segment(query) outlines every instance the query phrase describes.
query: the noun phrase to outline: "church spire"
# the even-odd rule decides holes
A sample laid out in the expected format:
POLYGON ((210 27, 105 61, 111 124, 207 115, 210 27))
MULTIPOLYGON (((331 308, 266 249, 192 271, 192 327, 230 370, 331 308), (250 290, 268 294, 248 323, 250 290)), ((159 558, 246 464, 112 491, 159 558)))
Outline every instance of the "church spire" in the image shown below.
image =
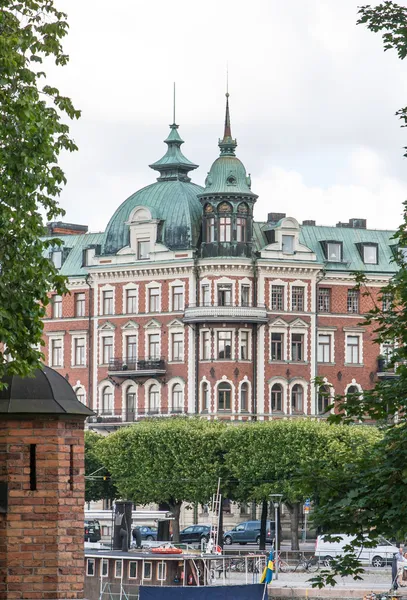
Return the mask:
POLYGON ((234 156, 237 144, 236 140, 232 139, 230 118, 229 103, 229 93, 227 90, 226 95, 226 111, 225 116, 224 135, 222 140, 219 140, 219 146, 221 151, 221 155, 225 155, 234 156))

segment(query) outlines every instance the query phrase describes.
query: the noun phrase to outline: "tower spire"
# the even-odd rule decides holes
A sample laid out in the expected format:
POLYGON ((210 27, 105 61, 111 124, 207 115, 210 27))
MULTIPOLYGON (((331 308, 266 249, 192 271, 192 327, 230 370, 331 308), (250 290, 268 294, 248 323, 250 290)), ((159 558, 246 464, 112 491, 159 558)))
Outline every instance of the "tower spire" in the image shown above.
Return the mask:
POLYGON ((175 119, 176 113, 176 84, 174 81, 173 88, 173 122, 174 126, 176 122, 176 117, 175 119))
POLYGON ((221 150, 221 155, 229 155, 234 156, 237 144, 236 140, 232 139, 230 117, 229 102, 228 81, 228 74, 227 74, 226 99, 226 110, 225 114, 224 135, 222 140, 219 140, 219 146, 221 150))

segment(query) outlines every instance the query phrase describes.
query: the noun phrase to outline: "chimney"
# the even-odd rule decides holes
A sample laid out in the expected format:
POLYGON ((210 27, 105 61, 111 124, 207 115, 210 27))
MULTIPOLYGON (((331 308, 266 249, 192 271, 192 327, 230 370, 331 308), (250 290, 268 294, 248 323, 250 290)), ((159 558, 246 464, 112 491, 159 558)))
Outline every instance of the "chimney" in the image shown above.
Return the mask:
POLYGON ((352 218, 354 219, 350 219, 348 223, 346 223, 340 222, 336 224, 336 227, 348 228, 352 228, 356 229, 357 228, 362 229, 366 229, 367 225, 367 220, 365 219, 358 219, 352 218))
POLYGON ((316 221, 314 220, 303 220, 302 225, 307 226, 316 226, 316 221))
POLYGON ((275 224, 282 219, 286 217, 286 213, 281 213, 271 212, 273 213, 268 213, 268 221, 267 219, 268 224, 275 224))
POLYGON ((81 235, 86 234, 88 230, 88 226, 76 224, 64 223, 59 221, 57 222, 51 222, 47 224, 48 235, 57 235, 55 234, 64 235, 81 235))

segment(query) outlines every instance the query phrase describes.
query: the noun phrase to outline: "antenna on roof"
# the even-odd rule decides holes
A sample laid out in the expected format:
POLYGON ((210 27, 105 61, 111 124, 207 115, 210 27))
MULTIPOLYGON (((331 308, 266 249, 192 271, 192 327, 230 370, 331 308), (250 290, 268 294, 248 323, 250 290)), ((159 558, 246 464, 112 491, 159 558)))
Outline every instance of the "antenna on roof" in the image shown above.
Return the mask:
POLYGON ((226 69, 226 92, 227 96, 229 94, 228 89, 228 62, 227 60, 226 69))
POLYGON ((176 122, 175 118, 176 110, 175 112, 176 106, 176 84, 174 81, 173 88, 173 124, 177 123, 176 122))

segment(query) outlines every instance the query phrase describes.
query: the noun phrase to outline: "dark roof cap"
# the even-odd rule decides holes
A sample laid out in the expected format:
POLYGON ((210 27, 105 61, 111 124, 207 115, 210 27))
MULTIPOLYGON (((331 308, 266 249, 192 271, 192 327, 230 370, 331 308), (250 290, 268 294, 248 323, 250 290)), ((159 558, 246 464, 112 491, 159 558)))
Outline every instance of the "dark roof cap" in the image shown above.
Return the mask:
POLYGON ((86 417, 95 413, 78 400, 74 391, 68 381, 61 375, 49 367, 43 366, 35 371, 32 377, 21 377, 17 375, 6 375, 2 381, 8 385, 0 390, 0 414, 18 415, 29 414, 76 415, 86 417))

